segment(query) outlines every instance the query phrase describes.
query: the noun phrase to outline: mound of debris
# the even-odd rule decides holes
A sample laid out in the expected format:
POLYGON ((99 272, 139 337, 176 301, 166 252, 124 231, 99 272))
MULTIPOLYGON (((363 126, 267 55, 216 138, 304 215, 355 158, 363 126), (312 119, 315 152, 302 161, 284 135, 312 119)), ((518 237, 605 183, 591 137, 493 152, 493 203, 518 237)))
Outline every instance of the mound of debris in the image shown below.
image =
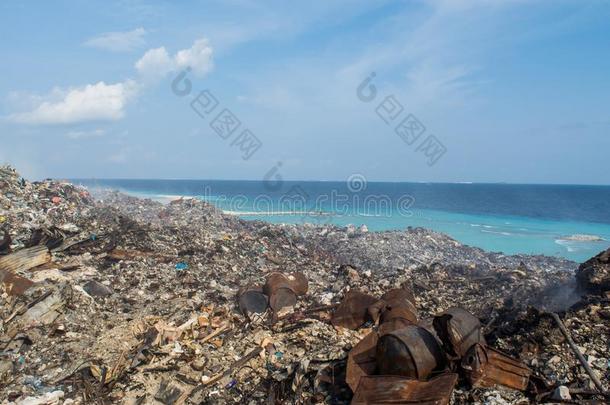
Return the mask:
POLYGON ((576 273, 576 277, 581 288, 587 291, 601 292, 610 291, 610 247, 608 250, 604 251, 580 265, 576 273))
MULTIPOLYGON (((572 261, 540 256, 509 256, 464 246, 445 235, 421 229, 381 233, 354 231, 355 227, 277 225, 229 217, 206 202, 182 198, 165 205, 112 192, 94 193, 62 181, 26 182, 11 168, 0 168, 0 400, 8 404, 77 404, 100 403, 150 404, 245 403, 397 403, 405 392, 408 400, 426 398, 412 393, 445 392, 432 400, 456 403, 525 403, 563 401, 604 401, 609 379, 610 304, 607 292, 591 288, 582 298, 577 291, 572 261), (476 338, 458 347, 448 338, 456 308, 476 326, 476 338), (486 364, 507 366, 524 378, 517 384, 496 383, 486 364), (355 381, 353 364, 361 364, 357 353, 363 344, 374 367, 355 381), (437 363, 415 370, 411 366, 427 352, 412 349, 423 341, 437 363)), ((600 256, 597 267, 608 261, 600 256)))

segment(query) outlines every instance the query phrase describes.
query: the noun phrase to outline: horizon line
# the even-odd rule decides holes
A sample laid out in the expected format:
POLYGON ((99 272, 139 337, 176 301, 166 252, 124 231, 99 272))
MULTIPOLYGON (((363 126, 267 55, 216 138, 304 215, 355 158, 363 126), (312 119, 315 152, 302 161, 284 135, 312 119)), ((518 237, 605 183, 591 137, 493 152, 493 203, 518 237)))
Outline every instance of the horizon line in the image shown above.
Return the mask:
MULTIPOLYGON (((418 181, 366 180, 367 184, 374 183, 413 184, 441 184, 464 185, 506 185, 545 186, 577 186, 600 187, 610 187, 610 184, 562 183, 525 183, 501 181, 487 181, 483 182, 461 181, 452 182, 446 181, 418 181)), ((87 178, 51 178, 49 179, 60 181, 61 179, 70 181, 91 180, 104 181, 108 180, 115 181, 215 181, 238 182, 263 182, 266 180, 256 179, 258 180, 246 179, 225 179, 181 178, 102 178, 91 177, 87 178)), ((305 180, 283 179, 282 182, 296 182, 325 183, 346 183, 348 180, 305 180)))

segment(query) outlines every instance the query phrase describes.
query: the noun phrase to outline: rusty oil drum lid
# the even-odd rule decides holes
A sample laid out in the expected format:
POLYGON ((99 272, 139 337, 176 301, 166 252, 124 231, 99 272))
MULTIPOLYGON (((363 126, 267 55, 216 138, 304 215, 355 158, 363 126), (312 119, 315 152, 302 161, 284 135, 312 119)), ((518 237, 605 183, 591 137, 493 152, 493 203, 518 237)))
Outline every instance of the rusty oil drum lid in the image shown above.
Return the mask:
POLYGON ((252 313, 263 313, 266 311, 269 304, 268 297, 264 294, 261 286, 255 285, 250 285, 241 289, 238 293, 238 305, 241 312, 246 316, 252 313))
POLYGON ((442 370, 445 366, 445 356, 440 346, 432 334, 425 329, 414 325, 406 327, 385 333, 379 337, 376 350, 377 368, 377 375, 395 375, 409 377, 421 380, 427 379, 433 371, 442 370))

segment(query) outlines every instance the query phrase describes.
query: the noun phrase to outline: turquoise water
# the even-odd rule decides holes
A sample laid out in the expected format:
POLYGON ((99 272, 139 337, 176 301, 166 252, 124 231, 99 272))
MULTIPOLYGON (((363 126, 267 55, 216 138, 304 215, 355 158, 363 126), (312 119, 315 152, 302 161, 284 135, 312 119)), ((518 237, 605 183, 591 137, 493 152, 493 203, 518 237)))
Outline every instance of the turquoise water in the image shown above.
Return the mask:
POLYGON ((370 231, 399 230, 408 227, 422 227, 445 233, 464 244, 479 247, 485 250, 510 254, 541 254, 562 257, 579 262, 584 261, 610 246, 610 225, 604 224, 554 221, 506 216, 472 215, 429 210, 420 210, 414 209, 413 216, 409 218, 400 216, 388 217, 335 216, 314 218, 310 215, 241 215, 243 219, 263 220, 275 223, 302 223, 304 218, 313 223, 331 223, 344 226, 350 224, 358 225, 365 224, 370 231), (575 241, 562 239, 569 236, 578 234, 595 235, 601 237, 602 241, 575 241))
POLYGON ((367 183, 357 189, 338 182, 286 182, 278 188, 269 186, 262 181, 163 180, 75 180, 86 186, 118 189, 133 195, 166 201, 182 196, 190 196, 211 202, 223 210, 249 220, 260 220, 276 223, 304 223, 367 226, 370 231, 399 230, 409 227, 422 227, 445 233, 463 243, 490 251, 512 254, 541 254, 561 257, 581 262, 610 246, 610 187, 598 186, 474 184, 367 183))

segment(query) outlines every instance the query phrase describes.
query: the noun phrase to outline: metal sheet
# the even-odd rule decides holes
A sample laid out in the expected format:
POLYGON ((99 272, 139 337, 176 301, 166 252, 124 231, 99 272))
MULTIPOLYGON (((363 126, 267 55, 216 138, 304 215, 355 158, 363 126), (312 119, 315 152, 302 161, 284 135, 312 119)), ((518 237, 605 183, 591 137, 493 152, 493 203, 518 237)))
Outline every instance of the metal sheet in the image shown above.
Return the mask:
POLYGON ((2 282, 8 294, 13 295, 20 295, 33 285, 33 282, 18 273, 23 272, 44 264, 51 260, 51 255, 46 246, 36 246, 29 248, 23 249, 11 254, 0 257, 0 282, 2 282))
POLYGON ((475 387, 493 387, 498 385, 519 390, 524 390, 527 388, 531 371, 525 364, 495 349, 479 344, 475 344, 467 353, 462 360, 461 366, 471 384, 475 387))
POLYGON ((388 404, 410 404, 433 405, 445 405, 449 404, 454 387, 458 378, 457 374, 447 373, 426 381, 419 381, 405 377, 391 376, 373 376, 363 377, 360 381, 351 403, 353 405, 388 404))

